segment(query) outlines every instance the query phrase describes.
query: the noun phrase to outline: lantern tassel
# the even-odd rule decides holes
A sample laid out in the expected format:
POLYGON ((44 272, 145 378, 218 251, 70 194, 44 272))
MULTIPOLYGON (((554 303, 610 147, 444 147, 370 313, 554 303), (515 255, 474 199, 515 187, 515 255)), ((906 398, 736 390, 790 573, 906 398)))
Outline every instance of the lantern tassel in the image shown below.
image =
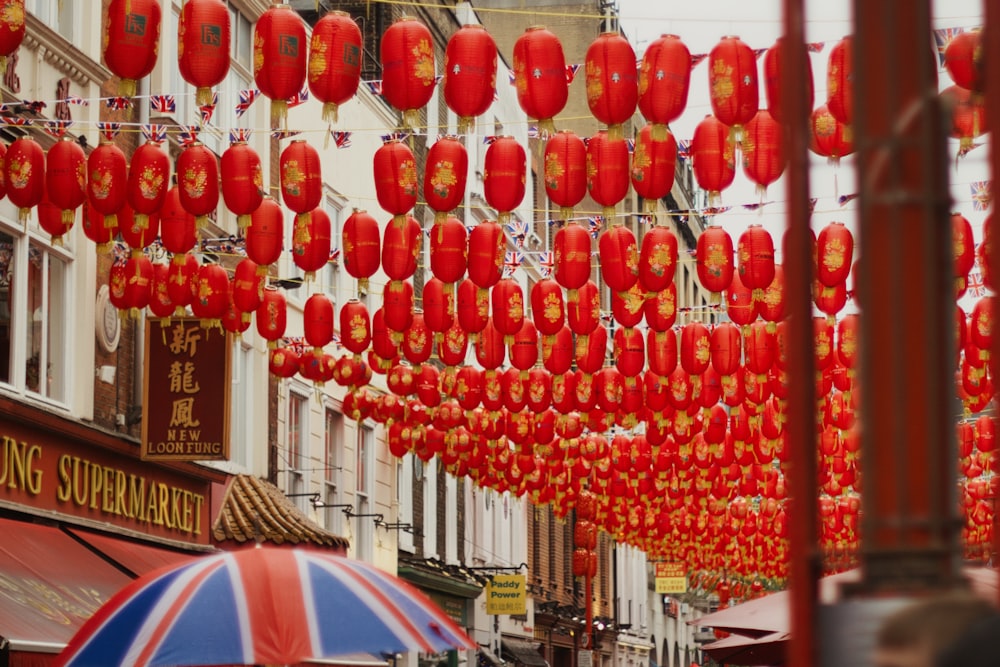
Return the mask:
POLYGON ((112 229, 117 227, 117 214, 104 215, 104 229, 112 229))
POLYGON ((238 226, 241 231, 245 231, 249 227, 251 223, 251 215, 247 214, 241 214, 237 216, 237 222, 238 226))
POLYGON ((560 207, 560 214, 563 220, 566 221, 570 220, 572 218, 574 210, 573 207, 562 206, 564 207, 560 207))
POLYGON ((23 223, 25 230, 27 230, 28 223, 30 219, 31 213, 31 207, 22 207, 18 209, 18 217, 19 221, 23 223))
MULTIPOLYGON (((338 105, 332 102, 328 102, 323 105, 322 112, 322 120, 329 124, 338 123, 338 105)), ((330 136, 328 132, 326 136, 330 136)))
POLYGON ((137 81, 134 79, 129 79, 128 78, 120 80, 118 91, 120 96, 130 98, 135 96, 137 87, 137 81))
POLYGON ((655 214, 659 208, 658 199, 646 199, 644 202, 644 209, 646 213, 651 214, 655 214))
POLYGON ((651 125, 651 138, 655 141, 662 141, 666 140, 668 132, 668 128, 666 124, 660 123, 655 123, 651 125))
POLYGON ((196 230, 203 230, 207 228, 209 219, 207 215, 200 215, 196 217, 196 230))
POLYGON ((57 236, 53 235, 50 239, 52 245, 58 247, 64 247, 64 241, 62 235, 57 236))
POLYGON ((213 93, 211 87, 198 87, 196 90, 196 103, 199 107, 211 105, 213 100, 213 93))
POLYGON ((457 129, 458 134, 464 135, 469 133, 473 125, 475 120, 473 117, 465 116, 460 116, 458 120, 457 129))
POLYGON ((619 141, 624 139, 624 135, 623 128, 622 124, 617 123, 608 126, 608 133, 607 135, 609 140, 619 141))
POLYGON ((148 229, 148 218, 149 218, 148 214, 136 213, 134 216, 134 220, 136 228, 139 229, 144 230, 148 229))
POLYGON ((270 109, 271 113, 271 122, 272 126, 287 126, 287 122, 288 108, 286 100, 277 99, 271 101, 271 105, 270 109))
POLYGON ((545 140, 556 133, 554 118, 548 118, 539 120, 538 128, 539 138, 545 140))
POLYGON ((402 118, 403 126, 408 129, 415 130, 418 128, 419 122, 419 109, 407 109, 402 112, 402 118))
POLYGON ((616 216, 616 210, 614 206, 604 206, 602 209, 602 215, 604 219, 605 224, 611 224, 614 220, 616 216))
POLYGON ((446 221, 448 216, 448 212, 444 211, 436 211, 434 217, 433 223, 439 230, 439 234, 443 234, 443 227, 440 226, 446 221))

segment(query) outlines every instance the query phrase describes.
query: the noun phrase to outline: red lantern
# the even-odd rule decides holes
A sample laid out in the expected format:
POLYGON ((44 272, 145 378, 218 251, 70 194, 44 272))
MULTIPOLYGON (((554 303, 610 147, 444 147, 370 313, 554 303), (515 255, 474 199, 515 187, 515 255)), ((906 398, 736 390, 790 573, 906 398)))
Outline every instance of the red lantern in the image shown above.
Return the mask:
POLYGON ((501 136, 495 138, 490 144, 486 152, 483 180, 484 194, 487 203, 498 212, 498 221, 502 226, 509 221, 510 213, 522 203, 525 193, 526 171, 526 154, 524 148, 511 136, 501 136))
POLYGON ((404 126, 417 127, 418 110, 426 105, 433 95, 436 77, 433 47, 434 41, 429 29, 415 17, 403 16, 397 20, 384 32, 380 46, 380 54, 382 66, 382 95, 391 106, 402 112, 404 126))
POLYGON ((234 306, 244 314, 243 320, 249 321, 249 314, 255 312, 260 304, 264 282, 264 276, 257 271, 257 264, 248 258, 244 258, 236 266, 233 278, 232 291, 234 306))
POLYGON ((635 285, 638 279, 638 250, 635 236, 628 227, 616 224, 601 235, 599 242, 599 250, 601 274, 605 282, 612 291, 625 292, 635 285))
MULTIPOLYGON (((159 214, 149 217, 145 227, 141 227, 137 224, 131 207, 126 203, 120 210, 118 216, 119 228, 122 238, 131 249, 133 254, 140 253, 160 236, 160 219, 159 214)), ((174 207, 170 210, 177 214, 172 217, 172 223, 182 223, 179 227, 175 226, 168 230, 167 238, 164 242, 164 248, 169 244, 173 247, 183 248, 182 253, 191 249, 184 244, 190 243, 190 232, 185 225, 193 225, 193 218, 174 207)))
POLYGON ((576 292, 587 283, 591 274, 591 236, 585 228, 578 224, 572 222, 565 225, 557 231, 553 241, 554 273, 555 280, 564 288, 568 290, 568 303, 574 303, 577 298, 576 292))
POLYGON ((145 226, 149 215, 156 213, 163 205, 167 192, 170 188, 170 163, 167 155, 156 141, 148 141, 138 147, 132 156, 128 176, 128 186, 126 192, 127 201, 134 211, 136 222, 139 226, 145 226))
MULTIPOLYGON (((75 211, 87 198, 87 158, 81 146, 66 135, 48 150, 45 174, 48 197, 52 205, 61 210, 61 220, 67 232, 75 219, 75 211)), ((4 27, 0 24, 0 35, 4 27)))
POLYGON ((962 155, 973 147, 973 141, 988 130, 986 116, 985 103, 981 94, 971 92, 958 86, 951 86, 940 93, 943 107, 951 110, 951 136, 960 140, 959 155, 962 155))
POLYGON ((273 349, 276 345, 276 341, 284 336, 286 325, 287 305, 284 293, 274 286, 267 286, 263 289, 261 303, 256 312, 255 318, 257 331, 261 337, 268 341, 268 347, 273 349))
POLYGON ((457 304, 458 323, 461 330, 473 335, 480 333, 484 330, 488 322, 490 303, 490 296, 488 290, 478 287, 471 279, 467 278, 459 284, 457 304))
POLYGON ((468 235, 464 223, 452 216, 447 216, 444 221, 434 227, 430 233, 430 262, 432 275, 447 285, 449 293, 452 289, 451 285, 461 280, 467 271, 468 235))
POLYGON ((509 351, 510 362, 513 367, 521 371, 527 371, 533 367, 538 359, 538 332, 531 320, 525 320, 520 328, 513 336, 509 351))
POLYGON ((447 291, 444 283, 437 277, 433 277, 424 284, 422 296, 424 319, 429 330, 435 335, 435 339, 440 343, 442 335, 453 326, 455 318, 455 310, 454 295, 449 283, 447 291))
POLYGON ((599 327, 601 314, 600 307, 600 293, 595 283, 589 280, 578 290, 577 299, 569 301, 567 305, 567 320, 570 330, 578 336, 587 336, 599 327))
POLYGON ((734 273, 734 264, 733 260, 734 252, 733 243, 729 234, 720 226, 710 225, 698 237, 696 248, 696 268, 699 281, 706 290, 715 293, 721 293, 728 289, 732 281, 734 273))
POLYGON ((643 315, 649 328, 654 331, 665 331, 674 326, 677 314, 677 285, 672 283, 665 288, 655 293, 651 298, 647 298, 642 305, 643 315))
POLYGON ((368 348, 372 340, 372 327, 367 307, 357 299, 351 299, 340 309, 339 320, 341 344, 349 351, 356 355, 362 355, 368 348))
POLYGON ((741 281, 745 286, 753 291, 755 301, 763 297, 763 291, 772 283, 774 276, 774 244, 769 232, 760 225, 752 224, 740 235, 737 247, 738 271, 741 281))
POLYGON ((849 128, 853 120, 853 83, 854 79, 852 35, 843 38, 832 47, 828 57, 827 76, 827 107, 832 116, 849 128))
POLYGON ((398 345, 402 339, 402 335, 408 330, 413 321, 414 291, 412 284, 408 281, 394 280, 387 285, 383 293, 385 323, 390 331, 393 342, 398 345))
MULTIPOLYGON (((162 207, 159 211, 161 243, 166 250, 177 256, 190 252, 197 242, 197 234, 195 218, 181 206, 179 188, 174 185, 166 194, 162 207)), ((138 219, 139 215, 135 215, 135 226, 137 230, 143 228, 138 219)), ((147 215, 146 228, 153 227, 147 215)), ((127 224, 127 218, 122 223, 127 224)))
POLYGON ((614 139, 623 138, 622 126, 635 112, 638 95, 636 56, 629 42, 623 35, 617 32, 603 32, 590 44, 585 55, 585 64, 587 102, 593 116, 599 121, 607 125, 609 136, 614 139))
POLYGON ((979 29, 962 30, 950 39, 944 49, 944 66, 955 84, 971 91, 982 91, 984 51, 982 43, 982 33, 979 29))
POLYGON ((615 321, 622 326, 627 328, 637 326, 642 320, 644 315, 645 295, 637 284, 627 291, 623 292, 612 292, 612 315, 615 321))
POLYGON ((561 215, 564 220, 572 219, 573 209, 583 198, 586 193, 587 183, 586 163, 587 150, 583 140, 570 130, 560 130, 546 141, 544 155, 544 183, 546 192, 550 200, 560 207, 561 215))
POLYGON ((298 219, 304 218, 321 203, 323 190, 320 158, 317 150, 304 140, 294 140, 282 151, 279 162, 280 186, 283 201, 286 206, 298 215, 298 219))
POLYGON ((63 245, 63 241, 62 237, 68 232, 72 224, 72 217, 69 224, 63 223, 62 210, 50 202, 48 192, 44 192, 43 200, 37 205, 39 226, 51 236, 51 243, 55 246, 63 245))
POLYGON ((19 219, 23 224, 29 219, 32 208, 38 205, 43 199, 46 183, 44 151, 38 143, 26 135, 17 139, 8 146, 3 166, 8 199, 19 209, 18 214, 19 219))
POLYGON ((630 175, 628 147, 624 139, 614 139, 609 137, 606 131, 602 130, 592 137, 587 144, 587 186, 589 194, 602 208, 602 213, 606 223, 611 221, 615 214, 615 206, 623 200, 628 191, 630 175))
POLYGON ((768 331, 766 323, 758 320, 752 323, 745 331, 743 342, 744 346, 745 366, 747 370, 760 376, 767 374, 774 362, 776 354, 776 342, 775 335, 768 331))
POLYGON ((196 223, 199 228, 207 225, 208 215, 217 209, 219 198, 219 163, 214 153, 199 142, 195 142, 182 150, 176 161, 176 175, 182 207, 196 218, 196 223))
POLYGON ((584 339, 578 339, 576 349, 576 360, 578 369, 585 374, 593 374, 599 371, 603 366, 607 351, 607 329, 602 327, 597 329, 584 339))
POLYGON ((463 144, 454 137, 441 137, 433 144, 427 154, 423 188, 424 197, 428 206, 435 211, 435 224, 442 224, 450 212, 463 202, 468 168, 468 154, 463 144))
POLYGON ((832 222, 822 229, 817 237, 817 278, 824 286, 831 287, 846 281, 851 269, 853 262, 854 239, 849 229, 842 222, 832 222))
POLYGON ((260 205, 251 215, 251 222, 246 231, 246 252, 248 257, 258 264, 258 273, 266 273, 269 265, 278 261, 282 252, 283 234, 283 211, 276 201, 269 196, 265 196, 260 205))
POLYGON ((6 58, 14 53, 18 49, 22 42, 26 32, 24 0, 3 0, 0 4, 0 71, 6 71, 7 63, 6 58))
POLYGON ((157 62, 161 22, 161 8, 158 0, 110 0, 104 25, 103 54, 104 61, 113 74, 120 77, 118 91, 120 96, 131 97, 135 95, 137 81, 151 73, 157 62))
POLYGON ((405 359, 415 366, 426 362, 430 357, 433 350, 433 339, 432 332, 428 329, 422 311, 418 309, 413 313, 411 324, 405 332, 402 339, 401 346, 405 359))
POLYGON ((503 336, 505 344, 509 345, 513 343, 513 336, 521 329, 524 322, 524 303, 523 292, 519 284, 512 279, 506 278, 499 281, 492 289, 492 320, 494 325, 503 336))
POLYGON ((555 336, 563 327, 565 323, 565 306, 561 288, 555 281, 549 278, 543 278, 533 285, 530 293, 532 321, 538 332, 547 337, 555 336))
POLYGON ((381 263, 383 270, 391 281, 401 281, 409 279, 415 272, 421 246, 421 231, 419 223, 411 216, 404 216, 399 218, 395 218, 386 225, 382 247, 381 263))
POLYGON ((320 354, 323 348, 332 341, 334 330, 334 305, 330 298, 322 293, 314 293, 306 301, 303 312, 303 329, 306 342, 313 347, 316 354, 320 354))
MULTIPOLYGON (((376 310, 372 318, 371 329, 371 340, 372 348, 371 352, 378 358, 386 362, 391 362, 398 357, 398 352, 395 344, 392 340, 390 332, 385 319, 385 306, 376 310)), ((393 363, 389 363, 381 367, 382 373, 393 363)))
POLYGON ((186 308, 192 301, 194 297, 194 285, 199 267, 198 259, 191 253, 178 254, 173 257, 168 269, 167 291, 169 298, 175 308, 175 313, 179 316, 183 316, 186 308))
POLYGON ((148 306, 154 317, 163 318, 168 318, 173 315, 175 307, 169 296, 168 288, 169 274, 169 269, 167 264, 156 263, 152 265, 153 271, 153 277, 148 306))
POLYGON ((475 349, 477 361, 485 369, 497 369, 503 364, 506 351, 503 334, 495 327, 491 317, 477 339, 475 349))
MULTIPOLYGON (((122 150, 116 145, 103 139, 87 158, 87 187, 88 201, 93 213, 97 213, 106 217, 103 226, 116 226, 115 217, 126 201, 126 189, 128 178, 128 167, 126 158, 122 150)), ((3 179, 6 185, 6 174, 3 179)))
POLYGON ((642 332, 636 328, 620 328, 615 331, 614 338, 614 353, 616 366, 623 376, 634 379, 643 369, 645 362, 645 346, 642 332))
POLYGON ((331 246, 331 222, 328 214, 321 208, 316 208, 306 216, 300 216, 296 218, 292 241, 292 258, 295 265, 305 273, 304 279, 308 282, 315 278, 315 273, 323 269, 329 261, 331 246))
MULTIPOLYGON (((781 91, 783 82, 782 77, 782 63, 787 57, 788 42, 780 36, 771 47, 765 52, 763 66, 766 98, 768 110, 773 118, 778 121, 782 121, 782 112, 781 91)), ((803 60, 805 65, 805 90, 808 108, 812 108, 814 97, 814 85, 813 74, 810 59, 806 56, 803 60)))
POLYGON ((178 26, 178 65, 180 73, 186 82, 196 87, 195 101, 199 107, 212 104, 213 96, 211 88, 223 82, 228 74, 230 65, 230 15, 227 5, 220 0, 187 0, 181 10, 178 26))
POLYGON ((812 113, 810 119, 810 141, 809 148, 818 155, 828 158, 829 162, 835 165, 839 164, 840 158, 849 155, 855 151, 847 127, 833 116, 829 111, 828 107, 824 104, 816 108, 812 113))
POLYGON ((138 317, 140 311, 148 306, 150 299, 153 277, 153 269, 150 260, 143 255, 131 256, 126 262, 124 271, 125 281, 123 298, 122 302, 129 311, 129 316, 134 319, 138 317))
POLYGON ((740 367, 742 351, 742 338, 739 328, 728 322, 724 322, 717 325, 713 330, 711 334, 710 350, 712 367, 720 376, 729 376, 735 374, 740 367))
POLYGON ((570 370, 574 352, 572 333, 568 326, 564 326, 548 343, 543 337, 542 348, 542 357, 545 368, 553 377, 554 383, 553 390, 555 394, 555 379, 564 376, 570 370))
POLYGON ((853 375, 853 369, 857 366, 858 354, 858 345, 860 341, 860 327, 858 315, 853 313, 844 316, 837 324, 836 335, 836 347, 837 357, 840 362, 847 370, 849 376, 853 375))
POLYGON ((498 51, 494 40, 481 24, 465 24, 450 37, 446 46, 444 67, 443 92, 446 104, 458 117, 458 132, 463 135, 471 128, 476 117, 486 113, 492 104, 496 88, 496 78, 498 51))
POLYGON ((488 289, 497 283, 502 277, 506 245, 506 239, 501 225, 494 221, 486 220, 474 227, 469 235, 468 274, 472 282, 481 289, 488 289))
POLYGON ((970 317, 969 334, 970 342, 980 349, 986 351, 992 349, 992 314, 994 297, 986 296, 978 300, 973 307, 970 317))
POLYGON ((750 122, 759 109, 759 89, 756 58, 752 49, 736 36, 726 36, 709 53, 709 74, 710 100, 713 113, 721 123, 738 128, 750 122))
POLYGON ((691 375, 701 375, 711 362, 711 334, 705 325, 699 322, 690 322, 681 329, 680 360, 684 371, 691 375))
POLYGON ((720 200, 722 190, 732 184, 735 174, 735 154, 734 145, 730 138, 730 128, 714 116, 707 115, 696 127, 691 143, 691 149, 695 179, 700 187, 709 192, 709 202, 720 200))
POLYGON ((669 228, 661 226, 652 226, 643 234, 639 256, 638 281, 643 288, 649 293, 654 294, 666 289, 674 282, 674 277, 678 255, 677 238, 669 228))
POLYGON ((443 338, 438 345, 438 355, 445 366, 457 366, 463 363, 466 357, 468 342, 468 335, 461 327, 460 323, 457 320, 444 334, 443 338))
POLYGON ((354 209, 352 214, 345 220, 342 231, 342 246, 344 266, 346 272, 359 281, 359 289, 367 289, 368 280, 378 269, 380 261, 381 234, 376 219, 363 209, 354 209))
POLYGON ((271 100, 271 124, 287 120, 287 100, 301 92, 306 80, 307 48, 305 23, 290 5, 274 4, 262 14, 254 28, 253 74, 256 85, 263 95, 271 100))
POLYGON ((758 194, 763 197, 768 186, 779 178, 783 172, 786 161, 782 139, 783 128, 767 109, 759 111, 746 126, 742 142, 743 169, 748 178, 756 184, 758 194))
POLYGON ((374 154, 374 175, 377 198, 381 207, 398 219, 404 217, 415 205, 418 191, 416 162, 413 153, 405 143, 394 139, 386 141, 374 154))
POLYGON ((756 303, 752 290, 744 285, 739 274, 734 274, 729 288, 725 291, 726 297, 726 309, 731 320, 739 326, 746 326, 753 322, 758 316, 756 303))
POLYGON ((206 328, 221 325, 221 320, 225 314, 230 300, 230 282, 225 268, 218 264, 205 264, 200 267, 195 282, 194 293, 191 304, 193 314, 202 320, 202 326, 206 328))
POLYGON ((653 125, 653 138, 659 140, 663 138, 667 130, 666 126, 681 115, 686 106, 690 79, 691 63, 690 51, 676 35, 662 35, 646 47, 639 69, 637 107, 647 122, 653 125))
POLYGON ((221 159, 221 189, 224 202, 228 209, 236 215, 239 228, 243 231, 250 223, 250 216, 260 204, 264 195, 262 166, 260 158, 256 151, 244 142, 233 142, 224 152, 221 159))
POLYGON ((776 264, 774 278, 769 286, 765 289, 761 298, 756 303, 759 315, 765 320, 771 323, 777 323, 784 319, 785 311, 784 282, 784 274, 782 265, 776 264))
POLYGON ((677 143, 672 133, 668 130, 664 130, 664 138, 659 140, 654 139, 654 127, 648 124, 640 130, 636 139, 632 158, 631 175, 631 183, 636 193, 645 200, 645 207, 648 212, 655 212, 658 201, 668 195, 673 185, 677 152, 677 143))
POLYGON ((363 53, 363 39, 357 23, 344 11, 335 10, 329 12, 317 21, 313 27, 307 66, 309 90, 317 100, 323 103, 322 118, 326 123, 337 122, 337 109, 355 95, 360 82, 363 53))
MULTIPOLYGON (((834 329, 830 323, 826 318, 818 317, 813 317, 813 343, 817 370, 821 371, 830 367, 834 360, 834 329)), ((822 395, 829 392, 821 392, 822 395)))
POLYGON ((539 130, 544 135, 555 131, 554 118, 565 106, 568 99, 568 86, 565 57, 561 43, 557 36, 542 26, 531 26, 517 39, 513 48, 513 62, 514 82, 519 104, 528 117, 539 121, 539 130))

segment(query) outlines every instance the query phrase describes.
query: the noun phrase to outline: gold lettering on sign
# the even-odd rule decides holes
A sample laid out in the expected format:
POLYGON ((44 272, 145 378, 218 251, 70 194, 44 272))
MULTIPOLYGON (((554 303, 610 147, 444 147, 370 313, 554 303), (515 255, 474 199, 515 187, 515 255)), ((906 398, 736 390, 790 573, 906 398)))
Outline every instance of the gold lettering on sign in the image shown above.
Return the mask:
POLYGON ((35 496, 41 492, 42 470, 35 470, 35 463, 41 458, 41 448, 37 445, 29 445, 25 442, 19 442, 9 436, 3 436, 0 463, 0 487, 6 486, 13 490, 24 489, 35 496))

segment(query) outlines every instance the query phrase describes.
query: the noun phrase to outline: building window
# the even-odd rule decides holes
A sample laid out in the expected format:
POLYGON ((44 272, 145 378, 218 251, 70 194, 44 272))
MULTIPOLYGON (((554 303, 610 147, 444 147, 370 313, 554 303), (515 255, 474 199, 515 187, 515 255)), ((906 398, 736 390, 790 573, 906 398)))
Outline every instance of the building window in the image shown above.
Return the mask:
POLYGON ((250 454, 254 430, 253 425, 255 411, 253 405, 254 389, 253 364, 253 348, 236 338, 232 344, 232 368, 230 410, 230 460, 235 464, 244 468, 250 468, 250 454))
POLYGON ((75 16, 77 3, 63 0, 26 0, 25 9, 40 19, 43 24, 47 26, 73 44, 79 46, 75 26, 76 20, 75 16))
MULTIPOLYGON (((325 450, 324 496, 323 501, 326 505, 342 504, 341 491, 341 481, 343 449, 344 423, 343 414, 331 408, 327 408, 324 417, 325 428, 324 432, 325 450)), ((344 515, 341 507, 325 507, 324 525, 327 529, 338 534, 343 534, 343 521, 344 515)))
POLYGON ((332 193, 328 193, 325 199, 325 210, 329 217, 331 224, 331 259, 321 274, 322 288, 329 296, 335 300, 339 298, 341 267, 340 245, 343 207, 332 193))
MULTIPOLYGON (((305 493, 305 484, 304 463, 307 457, 308 431, 308 418, 309 402, 307 397, 292 391, 289 395, 289 402, 287 442, 287 456, 286 465, 287 477, 286 494, 300 494, 305 493)), ((306 512, 307 498, 303 496, 291 498, 299 508, 306 512)))
MULTIPOLYGON (((375 437, 373 427, 364 424, 360 430, 356 463, 355 514, 362 515, 372 514, 372 502, 370 496, 370 491, 373 485, 375 437)), ((373 557, 373 544, 374 526, 373 517, 360 516, 352 519, 354 522, 356 557, 362 560, 370 561, 373 557)))

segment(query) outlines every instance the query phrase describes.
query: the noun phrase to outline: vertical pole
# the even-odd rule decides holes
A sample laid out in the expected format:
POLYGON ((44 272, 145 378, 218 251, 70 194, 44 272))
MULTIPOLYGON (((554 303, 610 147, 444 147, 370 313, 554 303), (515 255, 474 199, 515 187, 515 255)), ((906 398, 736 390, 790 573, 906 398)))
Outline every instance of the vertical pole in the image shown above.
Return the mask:
POLYGON ((786 255, 782 260, 787 274, 786 289, 789 335, 789 398, 788 445, 792 448, 788 476, 792 497, 798 500, 789 508, 790 548, 791 639, 788 660, 789 667, 812 667, 819 663, 815 639, 815 590, 821 567, 817 545, 817 495, 815 365, 814 361, 811 286, 813 282, 812 245, 809 223, 809 199, 807 137, 810 109, 806 95, 807 53, 805 44, 803 0, 783 0, 784 37, 780 61, 782 69, 782 114, 786 121, 786 144, 789 162, 786 172, 788 209, 786 255))
MULTIPOLYGON (((1000 0, 984 0, 985 10, 984 22, 985 26, 982 41, 984 52, 984 70, 986 74, 1000 72, 1000 32, 1000 0)), ((1000 123, 1000 87, 985 85, 986 75, 983 76, 986 109, 986 123, 1000 123)), ((996 137, 996 132, 991 132, 989 150, 990 177, 992 182, 1000 184, 1000 146, 996 137)), ((993 491, 993 539, 990 566, 997 568, 997 555, 1000 551, 1000 512, 998 512, 996 493, 993 491)), ((995 250, 988 254, 989 271, 995 286, 1000 276, 1000 252, 995 250)), ((996 368, 995 360, 1000 359, 1000 336, 994 336, 990 359, 990 373, 995 384, 997 380, 992 372, 996 368)), ((996 212, 996 205, 991 203, 991 211, 996 212)), ((993 248, 997 248, 995 238, 991 243, 993 248)), ((987 127, 1000 127, 996 125, 987 127)))
POLYGON ((594 646, 593 637, 593 616, 592 593, 592 578, 588 567, 585 577, 585 617, 584 648, 592 650, 594 646))
POLYGON ((862 550, 863 578, 861 593, 947 588, 957 584, 960 553, 956 484, 955 417, 960 414, 954 383, 954 297, 945 127, 937 89, 937 60, 925 36, 931 33, 930 0, 853 0, 856 31, 854 46, 855 99, 854 126, 858 160, 860 257, 859 305, 862 311, 860 349, 861 446, 865 485, 862 510, 862 550))

